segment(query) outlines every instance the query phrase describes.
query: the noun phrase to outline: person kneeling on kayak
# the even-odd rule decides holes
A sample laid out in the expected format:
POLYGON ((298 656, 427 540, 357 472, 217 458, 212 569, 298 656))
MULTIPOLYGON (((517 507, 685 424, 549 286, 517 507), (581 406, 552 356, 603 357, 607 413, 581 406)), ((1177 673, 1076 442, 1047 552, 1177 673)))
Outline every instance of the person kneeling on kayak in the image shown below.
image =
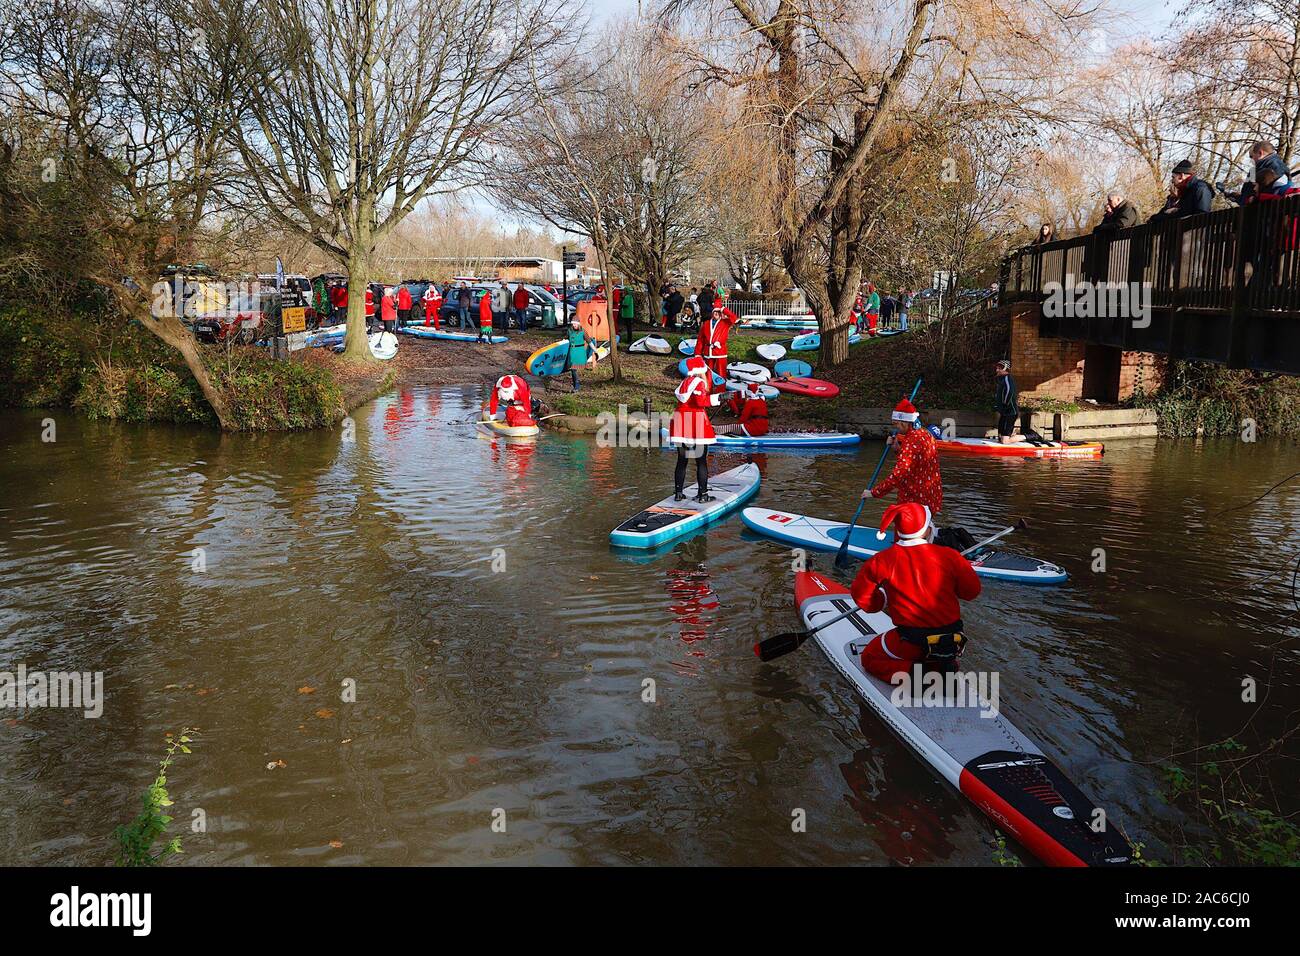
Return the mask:
POLYGON ((898 451, 898 459, 889 476, 870 489, 864 490, 862 497, 870 496, 879 498, 897 489, 899 504, 914 503, 924 505, 933 515, 942 511, 942 487, 938 451, 934 436, 926 429, 916 427, 919 421, 919 414, 909 399, 903 398, 895 408, 891 416, 897 434, 889 437, 888 444, 898 451))
POLYGON ((536 424, 531 414, 531 398, 529 386, 522 378, 514 375, 506 375, 497 380, 491 398, 489 408, 489 417, 496 418, 499 407, 504 406, 506 424, 512 427, 520 427, 536 424))
POLYGON ((733 413, 738 416, 739 421, 734 424, 715 426, 715 433, 720 434, 739 434, 749 437, 757 437, 767 434, 769 429, 767 401, 762 396, 759 383, 750 382, 744 391, 733 391, 728 404, 733 413))
POLYGON ((918 661, 928 669, 955 670, 965 643, 960 602, 976 599, 982 586, 970 562, 956 550, 932 543, 934 531, 930 510, 918 503, 893 504, 885 510, 877 537, 883 539, 892 524, 896 541, 889 547, 875 554, 862 565, 851 586, 852 597, 859 606, 870 613, 887 611, 895 627, 871 640, 861 652, 861 664, 869 674, 892 683, 898 675, 907 675, 918 661))
POLYGON ((686 359, 686 375, 675 391, 678 406, 671 419, 669 432, 671 443, 677 447, 677 460, 674 477, 675 501, 686 501, 684 490, 688 459, 695 458, 698 490, 696 502, 705 503, 716 500, 707 493, 708 475, 708 447, 716 442, 716 433, 708 417, 707 409, 720 405, 721 396, 712 392, 707 381, 710 371, 703 358, 697 355, 686 359))

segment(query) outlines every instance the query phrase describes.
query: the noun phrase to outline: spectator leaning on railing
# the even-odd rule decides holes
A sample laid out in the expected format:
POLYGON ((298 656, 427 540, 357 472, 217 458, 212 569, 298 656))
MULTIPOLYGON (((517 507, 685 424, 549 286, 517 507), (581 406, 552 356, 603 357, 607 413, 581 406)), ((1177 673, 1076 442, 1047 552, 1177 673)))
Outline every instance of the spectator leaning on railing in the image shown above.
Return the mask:
POLYGON ((1138 214, 1136 208, 1124 198, 1122 194, 1112 192, 1107 197, 1104 214, 1100 223, 1094 228, 1094 232, 1099 231, 1110 231, 1132 227, 1138 223, 1138 214))
POLYGON ((1173 168, 1169 196, 1163 208, 1150 219, 1177 218, 1210 212, 1214 192, 1208 184, 1196 176, 1192 163, 1188 160, 1183 160, 1173 168))

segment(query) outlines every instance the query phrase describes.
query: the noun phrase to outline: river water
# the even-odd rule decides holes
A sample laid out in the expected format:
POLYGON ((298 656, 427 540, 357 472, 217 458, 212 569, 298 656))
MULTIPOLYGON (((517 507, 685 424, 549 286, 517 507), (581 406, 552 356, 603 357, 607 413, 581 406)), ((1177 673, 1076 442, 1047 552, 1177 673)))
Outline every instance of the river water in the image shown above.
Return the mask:
MULTIPOLYGON (((187 864, 691 864, 992 863, 991 827, 868 711, 813 644, 766 666, 750 653, 754 639, 795 628, 789 550, 746 531, 736 517, 647 561, 612 553, 607 534, 621 519, 670 491, 672 457, 662 451, 600 448, 591 438, 544 434, 536 444, 504 444, 469 426, 482 395, 470 389, 415 389, 389 395, 355 412, 355 432, 221 436, 196 429, 93 423, 55 412, 56 442, 42 442, 43 413, 0 412, 0 669, 103 671, 106 701, 98 720, 67 709, 0 711, 0 864, 109 863, 112 829, 136 813, 169 731, 197 725, 195 746, 169 774, 187 864), (806 813, 806 832, 791 829, 795 811, 806 813)), ((1252 712, 1241 700, 1242 678, 1272 679, 1263 724, 1296 706, 1300 673, 1293 625, 1276 623, 1290 605, 1290 573, 1268 573, 1296 555, 1300 481, 1225 515, 1300 467, 1300 448, 1288 443, 1115 442, 1101 462, 944 462, 946 519, 986 533, 1020 514, 1032 522, 1012 546, 1066 566, 1071 582, 1049 590, 992 582, 967 610, 970 665, 1000 670, 1002 709, 1155 858, 1181 820, 1162 800, 1164 756, 1239 729, 1252 712)), ((759 456, 762 504, 846 520, 881 448, 871 442, 854 454, 759 456)), ((817 555, 812 566, 829 572, 833 555, 817 555)))

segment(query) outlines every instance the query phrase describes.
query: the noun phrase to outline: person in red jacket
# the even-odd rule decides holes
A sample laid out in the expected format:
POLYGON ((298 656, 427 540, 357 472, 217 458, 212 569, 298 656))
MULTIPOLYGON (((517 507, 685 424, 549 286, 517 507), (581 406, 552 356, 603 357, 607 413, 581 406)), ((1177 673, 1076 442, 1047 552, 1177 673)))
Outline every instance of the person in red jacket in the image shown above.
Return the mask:
POLYGON ((375 311, 374 292, 371 286, 367 285, 364 296, 366 325, 367 331, 371 329, 374 321, 375 311))
POLYGON ((925 505, 933 515, 942 511, 942 486, 937 446, 934 437, 928 430, 919 427, 919 414, 908 398, 904 398, 895 408, 891 417, 897 433, 888 439, 888 444, 898 452, 898 460, 888 477, 870 489, 864 490, 862 496, 880 498, 897 489, 898 504, 915 503, 925 505))
POLYGON ((514 290, 512 302, 519 328, 521 332, 527 331, 527 312, 530 302, 530 294, 521 281, 514 290))
POLYGON ((695 501, 702 503, 716 500, 707 493, 708 473, 707 459, 709 445, 716 443, 716 433, 708 417, 707 408, 719 406, 720 396, 712 392, 706 378, 710 373, 703 359, 697 355, 687 359, 687 374, 674 393, 678 403, 670 424, 670 440, 677 448, 678 455, 674 475, 674 500, 685 501, 684 488, 688 459, 695 458, 698 490, 695 501))
POLYGON ((330 300, 333 312, 332 319, 334 323, 339 324, 346 322, 346 317, 348 302, 347 285, 341 282, 332 286, 330 290, 330 300))
POLYGON ((490 343, 493 331, 492 294, 484 290, 479 301, 479 330, 477 342, 486 342, 490 343))
POLYGON ((506 424, 514 428, 536 424, 531 413, 531 396, 529 387, 521 377, 514 375, 506 375, 497 380, 490 401, 489 416, 493 418, 497 416, 499 408, 504 407, 506 424))
POLYGON ((895 627, 873 638, 860 653, 863 669, 879 679, 893 683, 918 663, 928 669, 955 670, 965 643, 960 602, 976 599, 982 586, 970 562, 955 549, 932 543, 934 531, 929 510, 919 503, 893 504, 885 510, 877 537, 883 540, 890 525, 894 526, 894 543, 865 561, 851 585, 852 599, 869 613, 887 611, 895 627))
POLYGON ((408 286, 404 283, 398 288, 396 296, 397 320, 401 326, 405 326, 410 323, 412 307, 412 298, 408 286))
POLYGON ((435 330, 440 330, 440 313, 443 302, 441 292, 435 282, 430 282, 421 297, 424 308, 424 324, 427 328, 431 323, 435 330))
POLYGON ((739 434, 749 437, 757 437, 767 434, 769 427, 767 402, 763 397, 759 383, 750 382, 744 391, 733 391, 728 405, 740 420, 734 424, 714 427, 717 434, 739 434))
MULTIPOLYGON (((713 372, 724 380, 728 378, 727 367, 729 333, 739 317, 720 301, 713 307, 710 317, 703 320, 695 343, 694 354, 704 359, 706 364, 713 372)), ((719 392, 726 386, 717 384, 714 389, 719 392)))
POLYGON ((397 317, 393 289, 385 288, 383 293, 381 305, 381 318, 383 330, 396 333, 397 317))

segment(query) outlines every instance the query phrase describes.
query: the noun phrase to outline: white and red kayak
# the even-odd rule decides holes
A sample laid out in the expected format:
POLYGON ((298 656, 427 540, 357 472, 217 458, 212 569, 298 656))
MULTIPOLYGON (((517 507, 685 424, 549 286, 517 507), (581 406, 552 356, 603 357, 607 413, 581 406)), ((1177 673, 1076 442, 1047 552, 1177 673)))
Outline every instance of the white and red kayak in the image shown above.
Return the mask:
POLYGON ((1004 444, 995 439, 976 438, 937 439, 936 444, 938 452, 952 455, 1029 458, 1097 459, 1103 456, 1104 444, 1100 442, 1064 442, 1046 441, 1040 445, 1027 442, 1004 444))
MULTIPOLYGON (((1092 828, 1096 807, 1051 761, 1000 712, 993 716, 977 702, 967 706, 900 706, 892 700, 896 688, 868 674, 860 664, 860 651, 875 635, 894 627, 887 614, 859 612, 828 626, 812 636, 838 670, 851 681, 870 708, 930 766, 971 801, 999 827, 1041 861, 1052 866, 1110 866, 1130 864, 1133 849, 1113 825, 1098 833, 1092 828)), ((855 606, 847 588, 815 572, 798 572, 796 576, 795 595, 801 619, 810 630, 855 606)))

